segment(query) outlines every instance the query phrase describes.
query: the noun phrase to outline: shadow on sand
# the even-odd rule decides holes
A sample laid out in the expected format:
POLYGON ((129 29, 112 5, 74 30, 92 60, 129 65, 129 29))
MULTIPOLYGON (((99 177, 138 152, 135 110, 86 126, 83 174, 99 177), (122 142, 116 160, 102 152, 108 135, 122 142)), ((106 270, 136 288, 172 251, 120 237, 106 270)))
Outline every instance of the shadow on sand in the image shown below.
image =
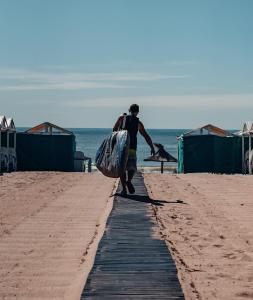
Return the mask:
POLYGON ((126 194, 128 195, 122 195, 119 193, 115 193, 115 194, 111 196, 119 196, 123 198, 128 199, 139 202, 148 203, 149 203, 156 206, 164 206, 165 202, 167 204, 188 204, 182 200, 175 200, 171 201, 161 200, 155 200, 149 197, 149 196, 136 195, 132 195, 126 194))

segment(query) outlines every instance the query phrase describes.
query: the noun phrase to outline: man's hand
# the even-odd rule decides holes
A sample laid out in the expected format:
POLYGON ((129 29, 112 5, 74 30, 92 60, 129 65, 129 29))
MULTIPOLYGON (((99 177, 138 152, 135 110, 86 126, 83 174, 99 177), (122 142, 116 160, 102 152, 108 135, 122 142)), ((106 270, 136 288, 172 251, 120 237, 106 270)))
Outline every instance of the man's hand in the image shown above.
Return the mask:
POLYGON ((151 155, 154 156, 155 155, 155 151, 154 147, 151 147, 151 155))

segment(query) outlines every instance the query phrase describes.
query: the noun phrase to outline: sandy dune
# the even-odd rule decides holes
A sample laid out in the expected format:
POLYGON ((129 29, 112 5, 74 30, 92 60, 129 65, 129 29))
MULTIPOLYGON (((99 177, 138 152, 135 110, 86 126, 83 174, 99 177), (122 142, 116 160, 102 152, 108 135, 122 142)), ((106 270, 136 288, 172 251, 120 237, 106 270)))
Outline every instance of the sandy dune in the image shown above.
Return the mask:
POLYGON ((92 255, 96 251, 88 251, 89 247, 93 247, 96 243, 110 209, 112 201, 109 197, 114 187, 115 181, 98 174, 93 174, 41 172, 22 172, 3 175, 0 179, 0 299, 27 299, 79 299, 84 279, 92 261, 92 255))
POLYGON ((204 174, 168 175, 158 175, 146 174, 145 179, 151 198, 169 201, 162 206, 153 206, 160 225, 161 231, 172 250, 179 270, 179 276, 187 299, 215 299, 219 300, 248 299, 253 299, 253 177, 237 175, 232 176, 204 174))

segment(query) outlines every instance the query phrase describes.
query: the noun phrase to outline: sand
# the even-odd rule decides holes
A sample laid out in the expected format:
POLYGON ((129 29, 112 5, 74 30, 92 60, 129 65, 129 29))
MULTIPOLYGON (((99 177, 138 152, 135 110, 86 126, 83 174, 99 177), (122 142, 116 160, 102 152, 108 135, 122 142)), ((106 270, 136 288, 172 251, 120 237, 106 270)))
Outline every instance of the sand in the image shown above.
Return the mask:
POLYGON ((20 299, 24 300, 33 299, 39 300, 44 299, 79 299, 84 282, 91 267, 96 250, 96 246, 103 232, 104 226, 112 205, 113 199, 109 197, 115 185, 115 180, 109 179, 99 174, 66 173, 46 172, 19 172, 0 176, 0 299, 20 299))
POLYGON ((153 206, 161 232, 175 259, 179 273, 179 277, 186 299, 215 299, 219 300, 248 299, 253 299, 253 177, 240 175, 189 174, 181 175, 155 174, 145 174, 145 181, 148 188, 150 197, 156 200, 164 200, 169 201, 162 206, 153 206))
MULTIPOLYGON (((0 176, 0 299, 34 299, 38 300, 43 299, 79 299, 84 283, 91 268, 98 243, 103 233, 106 220, 112 207, 113 197, 109 197, 115 187, 115 181, 98 174, 62 173, 52 172, 20 172, 0 176)), ((171 175, 167 174, 145 174, 145 181, 151 198, 155 200, 166 200, 163 206, 151 205, 163 236, 176 262, 180 281, 187 300, 203 299, 225 300, 242 299, 253 299, 253 177, 237 175, 232 176, 204 174, 171 175)))

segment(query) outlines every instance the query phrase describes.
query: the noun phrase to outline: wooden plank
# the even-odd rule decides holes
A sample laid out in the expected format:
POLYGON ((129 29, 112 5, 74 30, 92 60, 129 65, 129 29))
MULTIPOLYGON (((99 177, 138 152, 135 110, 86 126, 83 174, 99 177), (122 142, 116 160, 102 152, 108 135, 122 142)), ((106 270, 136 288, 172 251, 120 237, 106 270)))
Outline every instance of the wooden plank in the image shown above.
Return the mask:
POLYGON ((136 196, 125 197, 115 196, 115 200, 113 209, 107 223, 105 232, 99 244, 93 268, 89 275, 80 299, 97 300, 101 299, 106 300, 120 299, 118 300, 145 299, 165 299, 169 300, 184 299, 183 293, 177 277, 177 269, 164 241, 159 237, 155 237, 153 234, 157 225, 152 215, 150 207, 150 203, 145 185, 142 176, 138 172, 134 179, 134 183, 136 190, 136 196))

